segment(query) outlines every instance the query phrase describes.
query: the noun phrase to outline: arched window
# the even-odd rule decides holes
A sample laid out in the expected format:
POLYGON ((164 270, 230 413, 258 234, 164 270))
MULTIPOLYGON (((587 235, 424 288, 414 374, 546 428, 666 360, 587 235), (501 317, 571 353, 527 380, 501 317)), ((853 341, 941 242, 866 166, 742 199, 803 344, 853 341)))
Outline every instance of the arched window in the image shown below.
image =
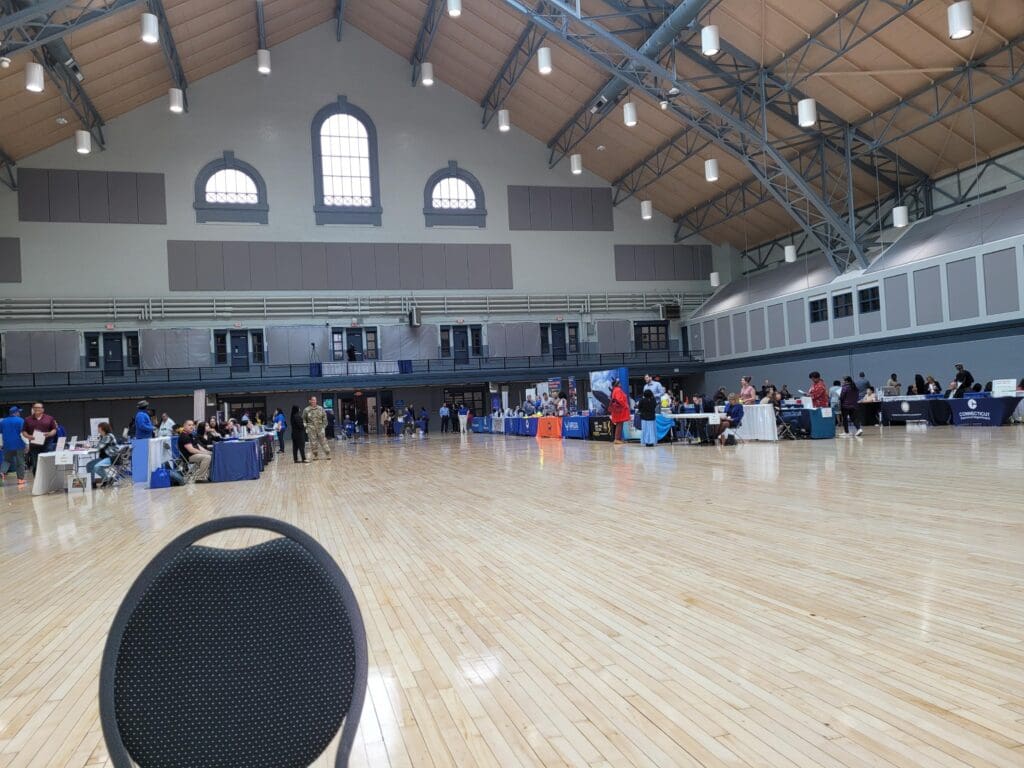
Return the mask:
POLYGON ((252 166, 236 158, 232 151, 225 151, 222 157, 205 165, 196 177, 194 205, 197 223, 216 222, 251 223, 267 224, 269 210, 266 185, 258 171, 252 166))
POLYGON ((424 213, 426 226, 470 226, 483 228, 486 224, 486 214, 483 189, 478 180, 469 172, 459 168, 455 161, 450 161, 447 167, 437 171, 429 178, 424 190, 424 213))
POLYGON ((344 96, 339 96, 337 102, 326 106, 317 112, 311 126, 311 136, 314 172, 314 207, 317 224, 366 224, 381 226, 381 211, 376 130, 372 121, 364 111, 348 102, 344 96))

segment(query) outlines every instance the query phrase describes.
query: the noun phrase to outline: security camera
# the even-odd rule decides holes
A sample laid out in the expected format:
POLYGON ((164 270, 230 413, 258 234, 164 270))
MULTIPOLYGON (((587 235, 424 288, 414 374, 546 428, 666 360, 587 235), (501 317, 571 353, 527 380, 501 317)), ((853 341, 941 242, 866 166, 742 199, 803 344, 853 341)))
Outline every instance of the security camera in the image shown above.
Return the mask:
POLYGON ((595 114, 601 110, 607 105, 608 101, 606 97, 600 96, 593 104, 590 109, 591 114, 595 114))
POLYGON ((6 56, 2 56, 0 59, 0 68, 6 69, 10 67, 12 62, 10 58, 6 56))

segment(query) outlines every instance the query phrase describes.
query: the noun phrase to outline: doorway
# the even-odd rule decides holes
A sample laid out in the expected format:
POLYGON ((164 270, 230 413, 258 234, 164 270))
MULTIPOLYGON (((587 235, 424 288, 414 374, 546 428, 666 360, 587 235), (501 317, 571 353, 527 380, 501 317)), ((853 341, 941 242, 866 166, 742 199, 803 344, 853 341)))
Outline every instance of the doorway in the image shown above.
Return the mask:
POLYGON ((117 376, 122 376, 124 373, 123 338, 121 333, 103 333, 104 362, 104 372, 110 375, 117 376))
POLYGON ((566 331, 566 327, 564 323, 557 323, 550 326, 551 342, 551 352, 553 361, 565 361, 567 356, 566 331))
POLYGON ((230 365, 232 370, 248 370, 249 366, 249 340, 247 331, 236 331, 232 330, 230 334, 230 365))
POLYGON ((464 365, 468 364, 470 355, 469 342, 469 329, 465 327, 452 327, 452 341, 454 361, 456 365, 464 365))

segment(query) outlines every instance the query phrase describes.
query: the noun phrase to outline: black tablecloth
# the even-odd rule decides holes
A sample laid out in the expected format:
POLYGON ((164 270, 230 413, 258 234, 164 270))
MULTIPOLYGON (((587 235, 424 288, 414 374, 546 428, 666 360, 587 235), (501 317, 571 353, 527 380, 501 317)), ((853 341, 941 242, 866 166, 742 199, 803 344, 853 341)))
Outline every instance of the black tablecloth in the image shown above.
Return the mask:
POLYGON ((881 402, 875 402, 863 403, 858 403, 857 410, 858 418, 862 426, 875 426, 879 424, 881 419, 881 402))
POLYGON ((926 421, 932 425, 942 425, 949 424, 951 420, 951 412, 949 402, 945 399, 932 399, 910 400, 905 399, 897 400, 887 400, 882 403, 881 411, 884 424, 904 424, 909 421, 926 421))
POLYGON ((589 416, 589 439, 594 440, 612 441, 614 438, 614 432, 609 416, 589 416))

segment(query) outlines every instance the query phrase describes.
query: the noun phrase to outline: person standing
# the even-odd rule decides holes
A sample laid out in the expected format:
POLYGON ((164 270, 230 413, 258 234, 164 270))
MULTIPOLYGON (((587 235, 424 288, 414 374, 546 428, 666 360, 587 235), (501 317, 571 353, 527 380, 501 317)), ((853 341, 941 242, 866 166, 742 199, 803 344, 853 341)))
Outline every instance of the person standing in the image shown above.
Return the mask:
POLYGON ((318 458, 321 450, 329 461, 332 457, 326 439, 325 433, 328 421, 327 415, 324 409, 318 405, 316 396, 310 396, 309 405, 302 411, 302 418, 312 451, 312 458, 315 462, 318 458))
POLYGON ((158 432, 158 436, 163 437, 169 437, 173 435, 176 424, 167 413, 162 413, 158 432))
POLYGON ((0 465, 0 485, 2 485, 9 471, 13 468, 17 477, 17 483, 19 490, 26 486, 25 475, 25 455, 26 447, 22 435, 24 428, 24 423, 19 406, 12 406, 7 417, 0 420, 0 437, 2 437, 3 446, 2 465, 0 465))
POLYGON ((653 447, 657 444, 656 423, 657 401, 651 389, 645 388, 637 407, 641 421, 641 442, 646 447, 653 447))
POLYGON ((461 434, 467 434, 467 427, 469 412, 468 408, 466 407, 464 403, 460 403, 457 411, 461 434))
POLYGON ((421 409, 419 418, 422 423, 422 427, 423 435, 425 436, 429 434, 429 413, 425 406, 421 406, 421 409))
POLYGON ((962 363, 955 364, 956 373, 954 379, 950 384, 950 390, 953 390, 952 397, 962 397, 965 391, 969 391, 974 382, 974 378, 970 371, 966 370, 962 363))
POLYGON ((443 403, 440 409, 439 413, 441 421, 441 433, 448 433, 450 428, 450 410, 447 403, 443 403))
POLYGON ((285 432, 287 428, 287 421, 282 408, 277 408, 273 417, 274 428, 277 434, 279 449, 278 453, 285 454, 285 432))
POLYGON ((849 436, 849 422, 852 421, 856 430, 855 436, 860 437, 863 433, 857 414, 857 406, 859 399, 859 393, 851 376, 844 377, 840 398, 844 435, 849 436))
POLYGON ((622 438, 623 424, 630 419, 629 401, 620 384, 619 379, 613 379, 609 405, 609 413, 613 429, 613 443, 619 445, 624 444, 622 438))
POLYGON ((195 434, 195 422, 188 418, 183 424, 178 437, 179 454, 186 459, 188 463, 197 467, 195 478, 195 482, 207 482, 209 478, 212 453, 200 445, 195 434))
POLYGON ((829 407, 829 398, 826 388, 819 372, 813 371, 809 376, 812 382, 808 394, 811 399, 813 408, 825 408, 829 407))
POLYGON ((660 397, 665 393, 665 389, 658 379, 654 378, 649 374, 645 374, 644 379, 645 383, 644 387, 644 391, 651 391, 656 400, 660 400, 660 397))
POLYGON ((756 392, 752 385, 752 377, 748 375, 741 378, 741 387, 739 395, 740 402, 744 405, 754 405, 757 401, 757 397, 756 392))
POLYGON ((862 370, 858 375, 858 379, 856 383, 856 387, 858 391, 858 396, 862 397, 868 386, 871 386, 870 381, 862 370))
POLYGON ((556 415, 563 418, 569 415, 568 400, 565 391, 560 391, 558 397, 556 404, 556 415))
POLYGON ((24 439, 29 443, 28 468, 35 471, 38 455, 50 449, 56 438, 58 427, 56 420, 51 416, 45 413, 44 405, 40 402, 35 402, 32 407, 31 415, 24 419, 23 430, 24 439), (43 444, 38 444, 31 441, 36 432, 41 432, 44 437, 43 444))
POLYGON ((145 400, 140 400, 137 405, 137 411, 134 423, 134 439, 150 439, 154 437, 155 429, 152 420, 148 411, 149 403, 145 400))
POLYGON ((293 405, 290 418, 292 431, 292 443, 293 461, 300 464, 299 457, 301 454, 301 463, 308 463, 305 451, 306 435, 302 412, 298 405, 293 405))
POLYGON ((386 437, 390 436, 390 430, 391 418, 390 409, 386 407, 382 409, 380 421, 382 433, 386 437))

